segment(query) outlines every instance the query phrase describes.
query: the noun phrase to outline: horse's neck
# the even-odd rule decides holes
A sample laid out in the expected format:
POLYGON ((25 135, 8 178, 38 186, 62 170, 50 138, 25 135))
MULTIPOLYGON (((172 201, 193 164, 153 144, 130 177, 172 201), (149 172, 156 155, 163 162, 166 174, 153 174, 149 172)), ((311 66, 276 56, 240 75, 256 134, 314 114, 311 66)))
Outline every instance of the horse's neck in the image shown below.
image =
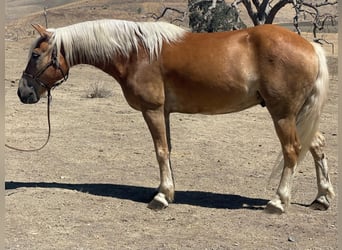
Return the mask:
POLYGON ((74 58, 74 62, 70 62, 70 67, 71 67, 82 64, 90 65, 95 67, 112 76, 117 80, 124 78, 127 71, 127 66, 129 59, 119 55, 112 55, 112 58, 108 60, 109 59, 99 58, 92 58, 85 56, 80 56, 76 53, 79 53, 80 49, 81 48, 78 48, 78 52, 73 51, 74 54, 71 56, 74 58))
POLYGON ((110 75, 114 78, 120 83, 122 83, 126 77, 128 72, 129 63, 128 63, 130 59, 129 58, 125 58, 121 56, 114 56, 114 54, 112 60, 104 61, 106 60, 100 61, 96 61, 96 62, 89 60, 80 60, 75 64, 72 66, 79 64, 84 64, 91 65, 97 68, 110 75))

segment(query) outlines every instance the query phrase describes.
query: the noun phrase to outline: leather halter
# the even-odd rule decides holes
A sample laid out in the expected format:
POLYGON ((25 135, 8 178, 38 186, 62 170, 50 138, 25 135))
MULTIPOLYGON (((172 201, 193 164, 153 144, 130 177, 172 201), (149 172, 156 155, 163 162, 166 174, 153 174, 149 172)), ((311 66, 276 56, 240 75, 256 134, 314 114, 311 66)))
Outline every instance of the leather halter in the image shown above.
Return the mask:
POLYGON ((46 140, 44 144, 38 148, 32 149, 24 149, 15 147, 10 145, 6 143, 5 146, 10 149, 25 152, 31 152, 38 151, 44 148, 48 143, 50 138, 51 132, 50 111, 50 106, 52 97, 51 94, 51 90, 58 86, 62 83, 66 81, 68 79, 69 71, 65 74, 61 68, 57 57, 57 49, 56 45, 55 45, 52 52, 51 61, 48 63, 40 70, 34 75, 32 75, 26 72, 26 69, 23 73, 23 75, 32 79, 39 83, 39 84, 47 90, 48 94, 47 99, 48 97, 47 106, 47 111, 48 131, 48 135, 46 140), (51 66, 52 66, 56 69, 60 70, 62 74, 63 78, 59 81, 55 83, 52 87, 50 87, 38 78, 51 66))
POLYGON ((23 73, 23 76, 28 77, 34 80, 38 83, 49 92, 52 88, 53 89, 61 84, 66 81, 67 81, 69 75, 69 71, 68 70, 65 74, 63 71, 61 67, 60 66, 57 55, 57 46, 55 45, 52 51, 51 59, 49 63, 48 63, 34 75, 31 74, 26 72, 26 69, 23 73), (57 69, 62 73, 63 79, 60 79, 62 80, 56 82, 52 87, 50 87, 45 83, 41 80, 38 78, 51 66, 52 66, 56 69, 57 69))

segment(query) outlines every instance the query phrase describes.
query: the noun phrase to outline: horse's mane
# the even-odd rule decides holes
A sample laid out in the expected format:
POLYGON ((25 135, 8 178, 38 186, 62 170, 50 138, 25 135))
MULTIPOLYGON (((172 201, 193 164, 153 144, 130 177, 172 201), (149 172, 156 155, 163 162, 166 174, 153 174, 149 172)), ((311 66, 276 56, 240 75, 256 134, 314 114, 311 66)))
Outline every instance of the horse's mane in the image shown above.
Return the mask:
POLYGON ((136 22, 120 20, 111 20, 105 20, 89 21, 55 29, 48 29, 53 33, 51 41, 52 46, 56 45, 59 51, 62 44, 65 52, 67 63, 72 66, 78 59, 94 62, 112 59, 114 53, 127 56, 134 50, 138 50, 139 43, 143 45, 148 52, 151 59, 158 56, 161 50, 163 41, 172 42, 179 40, 186 31, 179 27, 168 23, 160 22, 136 22))

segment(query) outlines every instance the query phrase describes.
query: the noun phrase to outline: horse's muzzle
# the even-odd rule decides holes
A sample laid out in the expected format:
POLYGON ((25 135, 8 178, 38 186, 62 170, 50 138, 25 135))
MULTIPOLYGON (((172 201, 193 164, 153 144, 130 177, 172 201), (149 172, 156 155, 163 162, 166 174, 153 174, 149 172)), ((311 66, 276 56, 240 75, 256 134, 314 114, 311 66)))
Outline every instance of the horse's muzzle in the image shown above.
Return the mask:
POLYGON ((19 82, 19 84, 17 92, 18 96, 23 104, 33 104, 38 102, 39 100, 40 99, 36 89, 35 90, 34 86, 29 83, 25 78, 21 78, 19 82))

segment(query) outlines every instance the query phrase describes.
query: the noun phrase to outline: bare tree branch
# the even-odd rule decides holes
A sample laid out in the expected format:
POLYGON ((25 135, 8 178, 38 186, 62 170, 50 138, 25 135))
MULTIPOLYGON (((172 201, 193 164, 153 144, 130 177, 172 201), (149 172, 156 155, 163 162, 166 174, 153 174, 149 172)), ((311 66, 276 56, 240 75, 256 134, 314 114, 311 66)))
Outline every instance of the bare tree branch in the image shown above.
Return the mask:
POLYGON ((282 8, 286 5, 294 1, 290 0, 280 0, 282 1, 278 1, 273 7, 272 6, 268 16, 267 21, 265 23, 269 24, 273 23, 275 17, 282 8))
POLYGON ((47 8, 48 7, 44 6, 44 13, 45 23, 45 27, 48 28, 48 19, 47 8))
POLYGON ((334 5, 338 4, 338 1, 337 0, 335 1, 329 2, 331 1, 325 0, 325 1, 321 3, 311 4, 314 5, 316 7, 320 7, 330 5, 334 5))
POLYGON ((238 2, 242 2, 246 9, 248 13, 248 14, 252 21, 255 26, 260 24, 257 19, 256 14, 253 10, 252 6, 251 1, 247 0, 242 0, 238 2))
MULTIPOLYGON (((296 11, 296 15, 298 19, 299 13, 309 14, 312 18, 313 29, 312 31, 314 36, 314 40, 317 40, 317 31, 322 30, 324 27, 328 19, 333 24, 334 24, 337 17, 337 15, 333 15, 329 13, 321 14, 319 8, 323 6, 336 4, 337 2, 338 1, 333 2, 327 1, 320 3, 314 3, 316 4, 306 2, 302 0, 300 1, 298 0, 298 2, 294 7, 296 11)), ((295 25, 298 32, 299 29, 298 26, 295 25)), ((323 39, 319 39, 323 41, 325 40, 323 39)))
POLYGON ((271 4, 272 1, 268 0, 263 0, 260 4, 260 0, 236 0, 231 4, 236 8, 241 3, 242 3, 247 11, 248 14, 252 21, 255 26, 257 25, 264 24, 268 23, 268 24, 272 23, 275 17, 279 10, 289 3, 293 1, 291 0, 282 0, 277 2, 275 6, 272 7, 271 4), (253 7, 254 4, 254 9, 253 7))
POLYGON ((332 53, 333 55, 335 50, 334 45, 334 43, 330 42, 325 39, 321 38, 314 38, 313 41, 318 43, 322 45, 323 45, 323 42, 327 44, 331 45, 332 49, 332 53))
POLYGON ((243 4, 246 10, 254 25, 267 24, 271 24, 274 20, 279 11, 285 6, 289 4, 292 4, 294 11, 293 24, 299 35, 301 32, 299 25, 300 14, 311 16, 312 19, 314 39, 317 39, 317 32, 323 29, 327 21, 330 21, 333 25, 338 15, 328 14, 320 14, 321 9, 319 8, 329 5, 336 5, 338 1, 336 0, 323 0, 319 2, 310 2, 306 0, 264 0, 261 3, 260 0, 235 0, 232 4, 237 10, 239 4, 243 4), (274 5, 272 6, 272 2, 274 5))
POLYGON ((155 13, 148 13, 146 14, 147 16, 152 18, 157 21, 164 17, 167 13, 168 12, 175 12, 182 15, 181 16, 181 17, 172 18, 171 23, 173 23, 177 21, 182 22, 183 22, 185 18, 188 14, 188 12, 180 10, 175 8, 169 7, 165 7, 163 11, 160 15, 158 15, 155 13))
POLYGON ((187 14, 187 12, 186 11, 182 11, 178 9, 170 7, 165 7, 163 11, 160 15, 158 15, 154 13, 148 13, 147 15, 151 17, 157 21, 164 17, 168 11, 170 11, 178 13, 182 15, 182 18, 175 18, 177 19, 170 21, 172 22, 176 20, 178 20, 183 21, 185 17, 187 14))

